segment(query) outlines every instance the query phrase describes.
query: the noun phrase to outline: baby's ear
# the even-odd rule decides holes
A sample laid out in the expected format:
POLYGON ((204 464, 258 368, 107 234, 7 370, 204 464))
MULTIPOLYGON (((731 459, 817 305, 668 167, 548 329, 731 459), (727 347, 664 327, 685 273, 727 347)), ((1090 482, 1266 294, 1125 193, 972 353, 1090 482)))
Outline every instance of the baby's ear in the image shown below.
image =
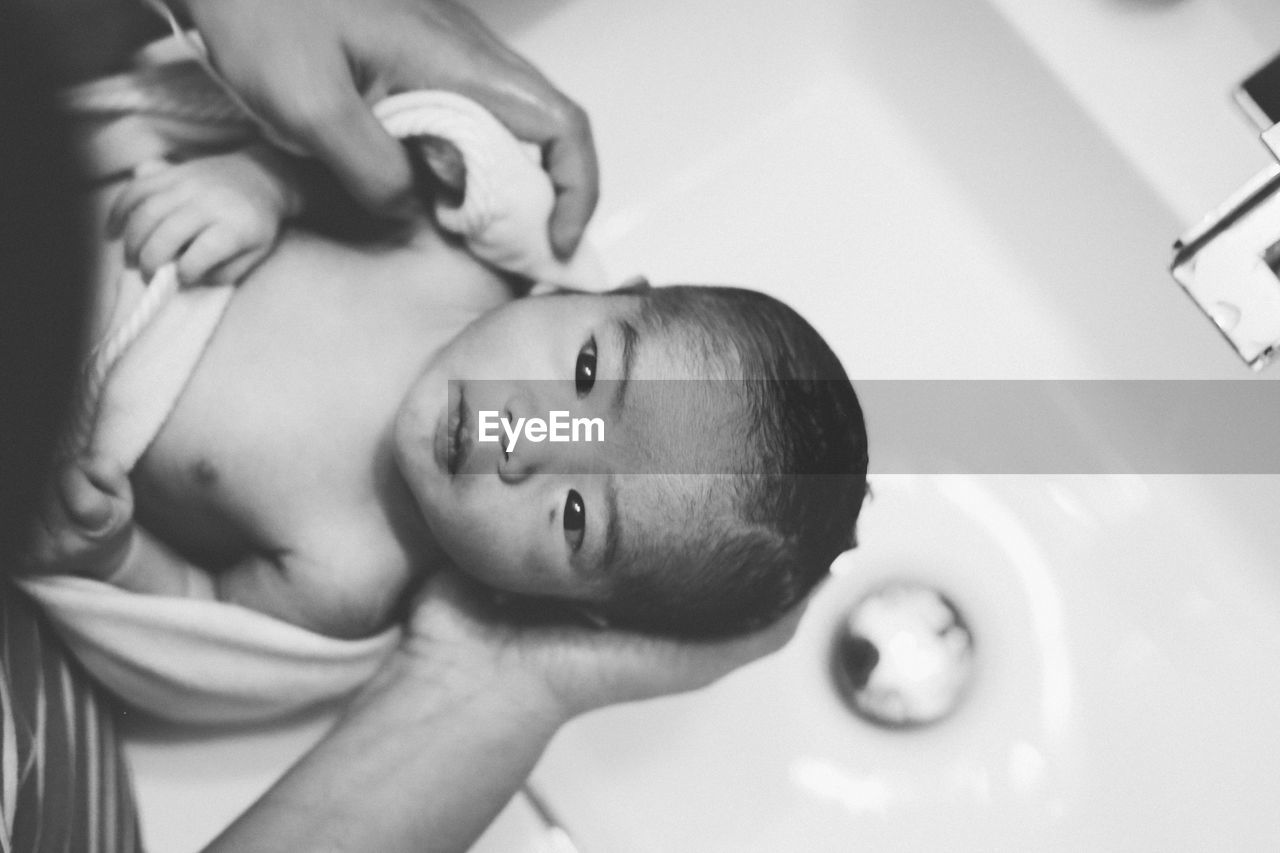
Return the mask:
POLYGON ((652 289, 649 280, 643 275, 637 274, 625 280, 621 284, 607 292, 612 295, 642 294, 646 293, 652 289))

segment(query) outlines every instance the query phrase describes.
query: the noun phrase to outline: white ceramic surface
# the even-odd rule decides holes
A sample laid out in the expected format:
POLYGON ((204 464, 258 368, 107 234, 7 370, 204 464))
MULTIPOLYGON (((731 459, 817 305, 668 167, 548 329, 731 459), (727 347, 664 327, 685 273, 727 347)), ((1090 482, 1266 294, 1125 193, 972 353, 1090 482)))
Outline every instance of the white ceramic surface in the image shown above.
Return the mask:
MULTIPOLYGON (((1229 105, 1228 90, 1280 45, 1280 15, 1260 0, 476 0, 471 5, 590 110, 602 158, 605 192, 592 236, 617 278, 642 270, 656 281, 738 282, 779 294, 816 323, 856 378, 1247 378, 1247 372, 1169 279, 1170 241, 1265 163, 1266 154, 1229 105)), ((534 776, 587 853, 671 853, 890 850, 1280 850, 1280 776, 1271 765, 1280 748, 1280 587, 1277 477, 1072 477, 880 477, 861 529, 862 545, 816 598, 792 647, 702 693, 598 712, 563 731, 534 776), (881 732, 856 720, 839 703, 826 675, 828 644, 842 609, 885 577, 935 582, 965 611, 977 643, 977 677, 968 701, 945 725, 914 733, 881 732)), ((261 732, 201 737, 142 729, 130 743, 151 850, 196 850, 322 732, 323 720, 261 732)), ((529 812, 516 805, 478 851, 539 850, 529 812)), ((893 430, 870 413, 872 437, 893 430)))
POLYGON ((838 574, 813 602, 798 637, 787 650, 698 696, 615 709, 581 720, 558 740, 536 777, 585 851, 705 851, 837 853, 848 851, 1135 851, 1270 850, 1280 843, 1280 820, 1271 806, 1280 789, 1270 758, 1280 750, 1280 693, 1273 665, 1280 650, 1280 575, 1261 551, 1214 537, 1231 530, 1181 478, 954 478, 880 478, 863 527, 863 546, 837 563, 838 574), (966 616, 975 638, 976 672, 969 694, 954 716, 929 730, 891 732, 852 717, 830 685, 828 655, 846 609, 880 582, 903 579, 928 583, 943 591, 966 616))

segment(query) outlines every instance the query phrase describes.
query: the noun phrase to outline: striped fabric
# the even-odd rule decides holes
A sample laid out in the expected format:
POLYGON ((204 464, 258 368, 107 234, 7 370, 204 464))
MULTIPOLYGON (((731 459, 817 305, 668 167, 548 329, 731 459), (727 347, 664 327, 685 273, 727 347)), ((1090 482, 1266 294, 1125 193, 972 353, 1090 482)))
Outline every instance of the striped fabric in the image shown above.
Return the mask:
POLYGON ((128 770, 118 747, 109 703, 95 696, 78 664, 70 659, 28 599, 5 581, 0 579, 0 853, 135 853, 141 849, 128 770))

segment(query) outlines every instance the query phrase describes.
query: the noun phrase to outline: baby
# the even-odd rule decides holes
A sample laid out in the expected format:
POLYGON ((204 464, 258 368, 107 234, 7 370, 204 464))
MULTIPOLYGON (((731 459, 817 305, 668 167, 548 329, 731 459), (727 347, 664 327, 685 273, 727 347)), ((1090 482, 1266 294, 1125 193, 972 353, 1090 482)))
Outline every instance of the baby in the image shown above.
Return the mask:
POLYGON ((516 285, 437 230, 426 214, 400 234, 336 240, 299 226, 277 234, 282 222, 333 204, 333 190, 281 154, 254 148, 147 170, 119 195, 109 225, 123 236, 128 259, 148 272, 173 260, 187 280, 245 277, 176 406, 127 480, 122 472, 94 471, 87 480, 124 507, 114 515, 124 520, 89 564, 73 568, 138 592, 221 598, 333 637, 361 637, 387 626, 411 583, 424 573, 451 566, 500 591, 564 603, 614 625, 687 636, 735 633, 770 622, 807 593, 852 540, 865 489, 867 436, 852 385, 831 349, 797 313, 764 294, 730 288, 683 286, 515 297, 516 285), (597 423, 599 441, 540 441, 528 430, 513 441, 495 423, 550 417, 555 411, 597 423))

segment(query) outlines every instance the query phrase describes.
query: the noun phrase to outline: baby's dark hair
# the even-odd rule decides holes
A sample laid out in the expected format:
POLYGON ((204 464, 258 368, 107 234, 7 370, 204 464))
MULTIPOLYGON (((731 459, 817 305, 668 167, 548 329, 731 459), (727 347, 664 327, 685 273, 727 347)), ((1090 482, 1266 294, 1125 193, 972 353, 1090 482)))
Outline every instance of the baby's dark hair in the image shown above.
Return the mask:
POLYGON ((728 383, 751 424, 742 455, 751 462, 748 472, 717 477, 714 488, 728 493, 732 517, 691 519, 691 527, 634 550, 612 570, 615 582, 605 613, 612 624, 683 636, 711 636, 741 633, 777 620, 826 576, 835 557, 855 545, 855 525, 866 493, 867 439, 863 415, 851 383, 835 354, 813 327, 787 305, 765 294, 738 288, 682 285, 656 288, 645 293, 640 321, 646 330, 675 334, 746 379, 728 383))

